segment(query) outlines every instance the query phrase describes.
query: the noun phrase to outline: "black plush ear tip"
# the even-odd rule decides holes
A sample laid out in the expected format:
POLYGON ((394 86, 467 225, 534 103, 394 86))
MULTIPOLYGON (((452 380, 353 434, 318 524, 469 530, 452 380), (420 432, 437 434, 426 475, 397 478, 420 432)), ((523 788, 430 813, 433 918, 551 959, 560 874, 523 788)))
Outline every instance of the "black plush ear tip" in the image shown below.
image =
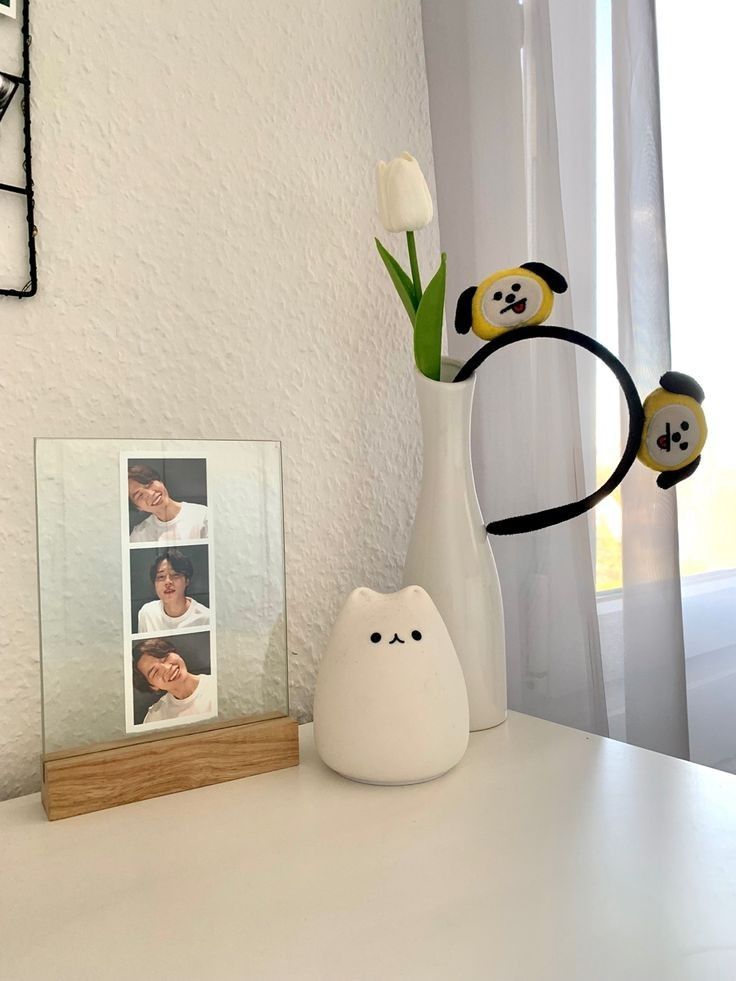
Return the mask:
POLYGON ((692 475, 698 467, 701 460, 701 456, 697 456, 689 465, 677 470, 667 471, 660 473, 657 479, 657 485, 663 489, 668 489, 692 475))
POLYGON ((552 291, 559 294, 566 292, 568 288, 568 283, 563 275, 544 263, 533 261, 521 264, 520 268, 527 269, 531 271, 544 280, 552 291))
POLYGON ((671 393, 691 397, 700 404, 704 401, 705 395, 703 390, 697 381, 690 376, 680 372, 672 371, 668 371, 660 377, 660 384, 662 388, 671 393))
POLYGON ((466 334, 470 331, 472 324, 472 303, 477 287, 473 286, 463 291, 460 295, 457 302, 454 325, 457 333, 462 334, 466 334))

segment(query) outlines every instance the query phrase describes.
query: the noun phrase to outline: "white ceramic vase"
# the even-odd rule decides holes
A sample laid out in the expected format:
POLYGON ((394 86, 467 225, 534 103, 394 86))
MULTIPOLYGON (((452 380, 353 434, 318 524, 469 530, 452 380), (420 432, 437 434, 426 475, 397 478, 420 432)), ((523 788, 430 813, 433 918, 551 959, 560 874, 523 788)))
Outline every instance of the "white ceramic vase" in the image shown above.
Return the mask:
POLYGON ((356 781, 380 784, 407 784, 428 781, 446 772, 462 758, 468 743, 468 703, 463 674, 449 634, 435 605, 423 588, 412 586, 393 594, 381 594, 364 587, 351 592, 337 619, 319 668, 314 704, 315 745, 322 760, 335 771, 356 781))
POLYGON ((471 461, 470 434, 475 377, 456 384, 451 383, 461 364, 443 358, 441 382, 434 381, 416 371, 415 376, 423 431, 423 472, 420 493, 403 576, 404 585, 419 583, 432 597, 448 629, 463 670, 468 694, 471 732, 492 727, 505 721, 507 708, 504 619, 499 578, 476 493, 471 461))

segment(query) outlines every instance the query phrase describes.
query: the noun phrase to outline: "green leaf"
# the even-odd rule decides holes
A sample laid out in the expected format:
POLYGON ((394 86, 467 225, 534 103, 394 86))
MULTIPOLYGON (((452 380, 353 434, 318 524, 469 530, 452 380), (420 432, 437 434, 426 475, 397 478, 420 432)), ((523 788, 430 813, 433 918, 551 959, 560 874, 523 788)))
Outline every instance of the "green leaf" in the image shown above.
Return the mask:
POLYGON ((409 316, 412 325, 414 325, 417 305, 413 283, 411 279, 396 260, 384 247, 376 237, 375 241, 378 251, 388 271, 392 281, 409 316))
POLYGON ((424 375, 436 381, 440 381, 442 335, 446 276, 446 254, 442 253, 440 266, 425 290, 416 313, 414 337, 414 351, 417 368, 424 375))

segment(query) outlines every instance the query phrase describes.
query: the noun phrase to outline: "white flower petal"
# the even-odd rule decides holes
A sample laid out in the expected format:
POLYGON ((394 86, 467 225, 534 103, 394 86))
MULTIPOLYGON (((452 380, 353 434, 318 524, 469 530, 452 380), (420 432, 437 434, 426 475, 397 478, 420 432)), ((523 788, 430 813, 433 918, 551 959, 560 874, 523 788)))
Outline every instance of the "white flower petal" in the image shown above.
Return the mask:
POLYGON ((400 156, 386 163, 379 161, 376 168, 379 215, 382 222, 388 231, 399 232, 420 229, 429 223, 433 216, 433 204, 427 184, 418 163, 412 155, 405 150, 400 156))

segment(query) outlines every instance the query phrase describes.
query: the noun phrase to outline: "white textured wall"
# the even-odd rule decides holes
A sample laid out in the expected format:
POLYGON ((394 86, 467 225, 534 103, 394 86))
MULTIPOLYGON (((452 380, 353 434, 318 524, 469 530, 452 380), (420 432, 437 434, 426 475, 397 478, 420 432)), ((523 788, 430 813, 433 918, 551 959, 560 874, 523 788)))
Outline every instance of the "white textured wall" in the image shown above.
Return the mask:
MULTIPOLYGON (((408 325, 374 252, 373 159, 410 148, 431 173, 431 154, 419 0, 212 0, 134 0, 125 4, 33 4, 34 124, 40 294, 32 300, 1 299, 0 434, 4 466, 0 489, 2 707, 0 711, 0 798, 37 788, 40 727, 32 444, 33 436, 268 437, 284 441, 288 608, 292 704, 301 717, 309 716, 316 664, 343 594, 360 583, 384 590, 397 587, 416 493, 419 462, 408 325)), ((435 258, 438 243, 436 225, 419 237, 423 256, 435 258)), ((0 23, 0 51, 9 49, 10 25, 0 23)))

